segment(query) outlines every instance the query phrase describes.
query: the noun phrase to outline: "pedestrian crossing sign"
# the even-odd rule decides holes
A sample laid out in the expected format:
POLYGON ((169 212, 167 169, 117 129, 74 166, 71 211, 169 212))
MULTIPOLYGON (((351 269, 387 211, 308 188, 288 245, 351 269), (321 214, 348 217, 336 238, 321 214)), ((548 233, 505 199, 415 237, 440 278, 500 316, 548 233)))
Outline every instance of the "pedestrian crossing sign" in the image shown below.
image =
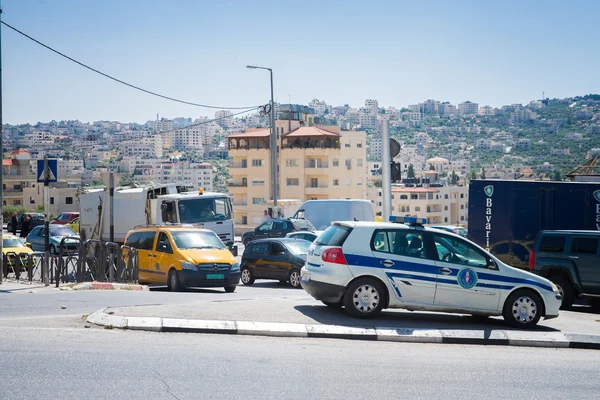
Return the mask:
POLYGON ((44 159, 40 160, 37 160, 37 183, 41 183, 45 182, 46 172, 48 175, 48 182, 57 182, 57 159, 47 159, 47 167, 48 165, 47 171, 44 171, 44 159))

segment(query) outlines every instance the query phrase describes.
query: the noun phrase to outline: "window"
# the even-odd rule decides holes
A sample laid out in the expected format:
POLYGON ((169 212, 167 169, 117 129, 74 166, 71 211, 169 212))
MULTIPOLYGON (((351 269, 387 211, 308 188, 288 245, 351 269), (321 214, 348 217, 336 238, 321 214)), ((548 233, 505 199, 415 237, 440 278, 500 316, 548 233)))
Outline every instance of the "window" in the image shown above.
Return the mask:
POLYGON ((357 142, 357 148, 362 148, 362 142, 357 142))
POLYGON ((362 178, 357 178, 357 182, 356 184, 360 186, 361 184, 362 186, 362 178))
POLYGON ((461 205, 460 209, 464 209, 464 205, 461 205))
POLYGON ((284 230, 284 227, 283 222, 279 221, 274 221, 272 226, 272 230, 274 231, 278 231, 279 232, 284 230))
POLYGON ((418 199, 418 195, 416 194, 411 194, 411 199, 416 200, 418 199))
POLYGON ((273 225, 273 221, 267 221, 260 225, 258 230, 261 232, 264 232, 272 230, 273 225))
POLYGON ((408 199, 408 196, 406 195, 400 195, 400 199, 404 199, 404 200, 408 199))
POLYGON ((286 186, 299 186, 299 178, 287 178, 286 181, 286 186))
POLYGON ((253 159, 252 162, 252 166, 255 167, 262 167, 263 163, 262 164, 263 160, 261 159, 253 159))
POLYGON ((339 165, 339 159, 333 159, 332 165, 334 166, 332 167, 338 167, 339 165))
POLYGON ((351 168, 352 170, 352 164, 351 159, 345 159, 345 164, 346 168, 350 170, 351 168))
POLYGON ((339 186, 339 179, 334 179, 333 182, 333 186, 339 186))
POLYGON ((463 266, 468 266, 480 268, 487 268, 487 256, 478 249, 466 241, 453 237, 432 233, 432 236, 436 247, 438 260, 454 264, 459 264, 463 266))
POLYGON ((346 186, 351 186, 351 178, 347 178, 346 181, 346 186))
POLYGON ((542 237, 539 248, 539 252, 561 253, 563 252, 566 240, 567 239, 563 236, 548 235, 542 237))
POLYGON ((461 221, 464 221, 465 219, 465 217, 463 216, 461 216, 461 221))
POLYGON ((242 216, 242 225, 247 225, 247 216, 242 216))
POLYGON ((275 256, 279 255, 282 252, 286 253, 285 252, 285 248, 280 243, 274 242, 272 243, 271 244, 271 250, 270 255, 275 256))
POLYGON ((131 234, 130 234, 126 241, 126 245, 134 248, 138 248, 139 246, 139 241, 141 234, 141 232, 135 232, 131 234))
MULTIPOLYGON (((54 197, 50 197, 50 204, 52 204, 53 206, 54 202, 54 197)), ((16 201, 15 204, 17 204, 16 201)), ((20 205, 20 202, 19 203, 20 205)))
POLYGON ((173 253, 172 248, 168 237, 165 232, 160 232, 157 244, 156 251, 166 253, 173 253))
POLYGON ((400 230, 378 230, 374 235, 371 242, 372 251, 389 253, 397 255, 418 258, 427 258, 426 249, 424 245, 423 233, 406 229, 400 230))
POLYGON ((447 199, 449 198, 447 193, 446 195, 445 193, 444 198, 447 199))
POLYGON ((445 217, 444 220, 444 222, 448 222, 448 217, 445 217))
POLYGON ((154 241, 156 236, 156 232, 141 232, 141 234, 139 240, 139 245, 138 249, 141 250, 151 250, 153 249, 154 241))
POLYGON ((66 197, 65 202, 67 204, 73 204, 73 197, 66 197))
POLYGON ((351 143, 345 143, 344 147, 346 148, 350 148, 351 147, 351 143))
POLYGON ((252 198, 252 204, 263 204, 265 203, 265 199, 263 198, 252 198))
POLYGON ((286 162, 286 167, 297 167, 298 165, 298 160, 296 159, 287 159, 286 162))
POLYGON ((444 206, 444 210, 447 211, 448 211, 448 206, 444 206))
POLYGON ((363 165, 363 160, 361 159, 357 159, 357 167, 362 167, 363 165))
POLYGON ((461 193, 460 196, 460 198, 464 198, 464 194, 461 193))
POLYGON ((572 239, 571 251, 572 253, 585 254, 596 254, 598 250, 598 239, 589 237, 585 238, 586 237, 576 237, 572 239))
POLYGON ((264 255, 267 255, 269 251, 269 244, 268 242, 266 243, 258 243, 252 244, 250 251, 252 253, 264 255))

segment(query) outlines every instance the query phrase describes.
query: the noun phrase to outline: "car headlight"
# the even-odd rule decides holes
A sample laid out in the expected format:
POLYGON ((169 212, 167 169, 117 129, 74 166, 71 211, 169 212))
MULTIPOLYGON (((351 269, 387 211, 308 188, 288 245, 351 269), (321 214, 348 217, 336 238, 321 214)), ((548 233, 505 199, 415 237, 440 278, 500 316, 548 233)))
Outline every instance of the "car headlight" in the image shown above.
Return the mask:
POLYGON ((554 293, 559 294, 560 294, 560 292, 558 286, 552 282, 550 282, 550 285, 554 293))
POLYGON ((237 262, 233 264, 230 271, 232 272, 236 272, 240 271, 240 264, 237 262))
POLYGON ((188 270, 197 271, 197 267, 193 264, 188 262, 182 261, 181 264, 183 270, 188 270))

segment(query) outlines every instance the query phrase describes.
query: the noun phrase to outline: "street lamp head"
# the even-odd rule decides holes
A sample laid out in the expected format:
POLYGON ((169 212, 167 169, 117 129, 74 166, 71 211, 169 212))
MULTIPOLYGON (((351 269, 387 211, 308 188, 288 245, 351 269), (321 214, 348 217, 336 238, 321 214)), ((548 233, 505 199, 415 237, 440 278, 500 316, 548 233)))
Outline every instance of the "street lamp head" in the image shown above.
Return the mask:
POLYGON ((258 67, 250 65, 247 65, 247 68, 252 69, 257 69, 258 67))

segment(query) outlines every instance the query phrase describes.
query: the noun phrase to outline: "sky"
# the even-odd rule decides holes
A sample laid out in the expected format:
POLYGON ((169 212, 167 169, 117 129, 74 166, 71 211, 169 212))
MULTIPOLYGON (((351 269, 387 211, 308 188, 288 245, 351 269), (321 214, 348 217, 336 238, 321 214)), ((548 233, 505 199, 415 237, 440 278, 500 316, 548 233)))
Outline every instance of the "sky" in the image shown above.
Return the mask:
MULTIPOLYGON (((315 97, 332 105, 363 106, 365 99, 377 99, 380 106, 403 107, 430 99, 457 103, 468 100, 493 107, 526 102, 543 97, 560 98, 600 92, 600 63, 598 18, 600 1, 507 0, 503 1, 306 0, 300 1, 230 0, 2 0, 2 20, 51 47, 118 79, 177 99, 222 107, 243 107, 264 104, 270 100, 269 72, 245 68, 249 64, 273 68, 275 102, 306 104, 315 97)), ((145 94, 91 72, 55 54, 2 25, 3 122, 13 124, 55 120, 143 122, 157 118, 214 116, 216 110, 189 106, 145 94)))

